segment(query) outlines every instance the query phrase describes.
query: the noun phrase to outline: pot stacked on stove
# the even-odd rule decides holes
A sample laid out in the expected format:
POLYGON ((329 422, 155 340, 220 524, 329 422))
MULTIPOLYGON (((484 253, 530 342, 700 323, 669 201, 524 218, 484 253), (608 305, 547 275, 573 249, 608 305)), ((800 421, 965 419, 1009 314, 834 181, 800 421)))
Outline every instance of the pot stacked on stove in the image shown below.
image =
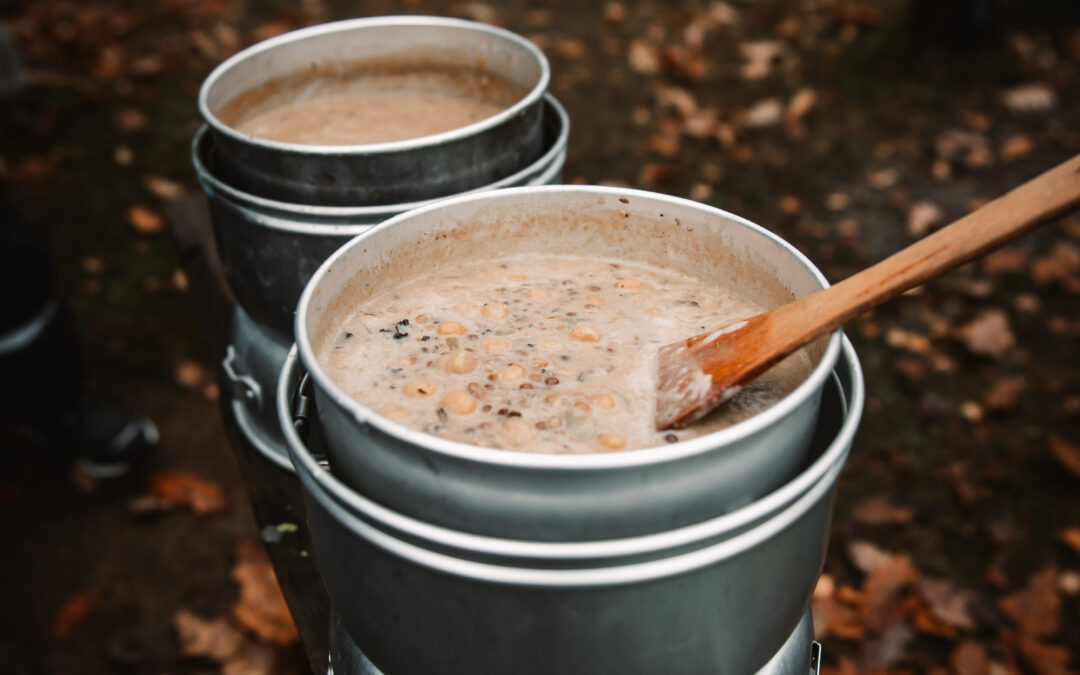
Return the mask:
POLYGON ((793 247, 760 227, 712 207, 658 194, 613 188, 551 186, 515 188, 457 197, 401 214, 343 246, 316 271, 300 296, 295 327, 297 345, 286 360, 277 394, 278 415, 301 483, 316 557, 335 611, 331 653, 336 675, 358 672, 413 673, 807 673, 812 655, 808 604, 825 556, 835 485, 861 414, 864 391, 856 355, 838 332, 808 346, 811 373, 781 402, 725 430, 661 447, 584 455, 550 455, 477 447, 419 432, 387 419, 348 396, 329 376, 315 355, 334 314, 366 293, 377 293, 449 259, 484 259, 513 253, 586 254, 660 265, 729 285, 758 305, 769 307, 812 293, 827 284, 820 272, 793 247), (304 436, 294 428, 298 411, 306 417, 304 436))
POLYGON ((504 30, 461 20, 419 16, 370 18, 331 23, 289 33, 248 48, 221 64, 203 83, 198 106, 206 122, 192 144, 192 159, 209 202, 215 238, 228 282, 238 303, 223 368, 231 384, 232 408, 244 436, 270 460, 291 470, 272 400, 274 387, 292 337, 294 309, 304 284, 328 255, 356 235, 394 215, 447 196, 511 186, 559 183, 566 155, 569 121, 561 105, 546 92, 550 68, 543 54, 527 40, 504 30), (472 93, 495 82, 521 93, 515 102, 485 120, 420 138, 349 145, 321 145, 274 140, 237 130, 245 116, 309 95, 316 82, 341 83, 375 74, 382 78, 374 87, 397 83, 411 90, 455 86, 472 93))

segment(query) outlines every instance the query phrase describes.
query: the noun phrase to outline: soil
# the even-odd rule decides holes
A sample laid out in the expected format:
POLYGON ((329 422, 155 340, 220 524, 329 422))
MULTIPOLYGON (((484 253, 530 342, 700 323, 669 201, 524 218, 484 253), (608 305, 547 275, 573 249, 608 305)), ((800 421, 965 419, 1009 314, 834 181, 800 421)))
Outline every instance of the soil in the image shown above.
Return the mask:
MULTIPOLYGON (((356 15, 353 2, 90 1, 4 4, 30 83, 0 101, 0 157, 19 208, 50 239, 59 280, 75 312, 91 368, 90 389, 152 418, 161 429, 161 445, 140 469, 118 481, 92 481, 72 469, 69 455, 6 434, 0 442, 6 469, 0 473, 0 663, 12 673, 218 673, 214 660, 185 656, 172 623, 181 609, 206 617, 228 617, 238 593, 230 574, 239 541, 259 537, 217 413, 213 373, 219 361, 179 269, 178 248, 157 220, 167 198, 198 191, 188 146, 200 122, 194 101, 202 78, 232 51, 286 29, 356 15), (130 502, 147 492, 148 476, 180 468, 220 486, 232 508, 202 517, 180 508, 154 514, 136 513, 130 502), (88 589, 95 600, 66 624, 57 611, 88 589)), ((467 3, 377 0, 363 4, 364 14, 429 13, 487 20, 535 39, 552 60, 552 91, 567 108, 573 125, 564 177, 568 182, 630 185, 705 201, 769 227, 808 254, 836 281, 1080 150, 1080 21, 1068 3, 969 2, 997 8, 993 32, 966 16, 952 34, 917 29, 906 2, 613 3, 467 3), (1010 88, 1034 83, 1027 109, 1005 97, 1010 88), (739 47, 750 42, 772 55, 757 61, 739 47)), ((851 545, 866 541, 891 555, 906 554, 922 579, 942 579, 971 592, 966 621, 931 630, 899 612, 882 626, 863 619, 857 630, 820 633, 827 666, 841 672, 922 672, 955 666, 958 647, 972 642, 1006 673, 1080 670, 1080 547, 1066 533, 1080 527, 1080 475, 1064 456, 1080 456, 1080 379, 1077 259, 1080 220, 1062 219, 1012 245, 1012 265, 971 264, 849 325, 868 383, 868 406, 840 485, 825 575, 854 608, 875 592, 851 545), (1056 576, 1044 604, 1055 619, 1032 638, 1065 654, 1044 662, 1015 646, 1030 627, 1003 601, 1047 568, 1056 576), (985 312, 1001 312, 1007 329, 980 330, 985 312)), ((302 672, 303 657, 296 646, 278 651, 274 672, 302 672)))

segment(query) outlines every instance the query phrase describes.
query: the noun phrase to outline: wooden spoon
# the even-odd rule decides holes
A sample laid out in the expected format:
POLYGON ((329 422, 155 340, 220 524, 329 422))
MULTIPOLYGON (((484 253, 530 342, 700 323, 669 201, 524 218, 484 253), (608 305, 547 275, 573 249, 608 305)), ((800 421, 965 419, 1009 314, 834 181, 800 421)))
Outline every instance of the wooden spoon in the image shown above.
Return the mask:
POLYGON ((655 429, 680 428, 700 418, 737 393, 745 385, 798 348, 868 310, 959 265, 985 253, 1042 224, 1080 206, 1080 154, 1016 188, 1001 197, 867 269, 825 289, 765 313, 662 347, 659 353, 659 376, 655 429))

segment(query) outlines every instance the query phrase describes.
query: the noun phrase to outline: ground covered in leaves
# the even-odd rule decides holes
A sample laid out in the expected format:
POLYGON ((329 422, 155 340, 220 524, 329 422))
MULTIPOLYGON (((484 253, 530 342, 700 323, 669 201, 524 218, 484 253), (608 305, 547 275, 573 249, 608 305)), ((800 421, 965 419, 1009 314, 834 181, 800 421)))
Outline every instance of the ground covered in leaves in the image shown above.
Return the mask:
MULTIPOLYGON (((553 61, 552 89, 573 119, 566 180, 642 187, 705 201, 755 220, 795 243, 835 281, 963 214, 1038 172, 1080 151, 1080 35, 1071 2, 972 2, 999 10, 995 33, 958 14, 942 32, 924 3, 835 0, 692 2, 506 3, 169 0, 70 0, 2 5, 27 69, 27 87, 0 102, 0 159, 19 206, 51 239, 59 271, 85 337, 94 388, 155 418, 163 443, 144 470, 117 483, 94 483, 64 462, 8 440, 0 480, 0 660, 6 672, 290 673, 304 668, 216 414, 215 363, 163 218, 165 201, 198 190, 187 152, 198 122, 194 101, 200 81, 215 64, 249 43, 307 24, 359 15, 425 13, 461 16, 502 25, 532 38, 553 61)), ((1057 674, 1080 670, 1080 219, 1071 216, 899 299, 848 326, 868 377, 868 407, 839 491, 829 556, 813 602, 816 631, 825 648, 826 673, 1057 674)))

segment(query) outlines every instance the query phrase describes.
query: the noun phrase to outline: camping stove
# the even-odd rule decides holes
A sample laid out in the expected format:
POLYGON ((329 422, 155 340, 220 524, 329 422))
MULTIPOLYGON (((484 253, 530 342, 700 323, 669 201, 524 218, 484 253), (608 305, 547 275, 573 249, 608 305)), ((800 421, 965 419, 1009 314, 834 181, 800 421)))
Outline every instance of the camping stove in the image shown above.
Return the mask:
MULTIPOLYGON (((814 640, 810 609, 806 611, 800 622, 777 653, 756 673, 759 675, 819 675, 821 660, 821 645, 814 640)), ((381 671, 366 657, 344 629, 335 612, 330 621, 330 664, 328 668, 328 675, 384 675, 381 671)))

